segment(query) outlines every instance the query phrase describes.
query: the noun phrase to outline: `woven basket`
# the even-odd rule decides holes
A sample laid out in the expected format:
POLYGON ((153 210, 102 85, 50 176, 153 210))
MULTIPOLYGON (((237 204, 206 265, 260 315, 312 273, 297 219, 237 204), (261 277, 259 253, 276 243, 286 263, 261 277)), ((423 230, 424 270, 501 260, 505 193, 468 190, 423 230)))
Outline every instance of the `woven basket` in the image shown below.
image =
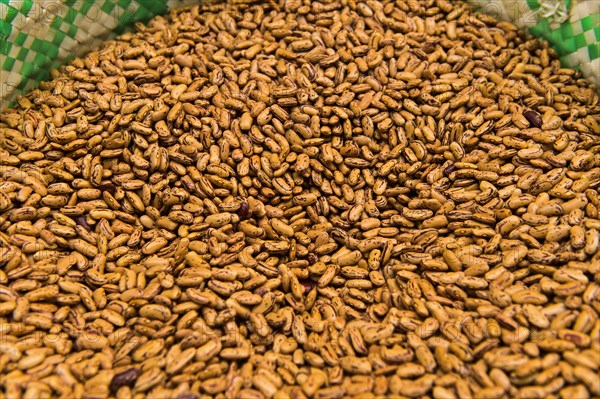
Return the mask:
POLYGON ((584 75, 599 88, 600 84, 600 0, 471 0, 470 3, 477 5, 481 11, 503 20, 509 20, 536 37, 546 40, 556 52, 564 66, 580 69, 584 75))
MULTIPOLYGON (((172 7, 195 3, 203 0, 0 0, 0 109, 10 105, 17 96, 32 89, 41 81, 48 78, 49 71, 96 47, 103 41, 123 31, 137 21, 145 21, 153 16, 167 12, 172 7)), ((600 87, 600 0, 469 0, 478 10, 504 20, 510 20, 534 35, 547 40, 560 57, 564 65, 581 69, 585 76, 600 87)))

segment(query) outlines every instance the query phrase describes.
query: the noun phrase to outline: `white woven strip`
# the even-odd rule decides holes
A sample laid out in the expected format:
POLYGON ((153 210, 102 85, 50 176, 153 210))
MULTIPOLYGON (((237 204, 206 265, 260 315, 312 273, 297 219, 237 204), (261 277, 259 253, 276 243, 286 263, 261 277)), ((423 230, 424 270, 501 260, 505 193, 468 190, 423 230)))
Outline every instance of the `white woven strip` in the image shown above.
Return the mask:
POLYGON ((583 18, 598 12, 600 12, 600 1, 596 0, 573 0, 572 6, 570 12, 571 15, 570 20, 571 22, 580 20, 583 18))
POLYGON ((569 19, 569 13, 566 7, 566 3, 561 0, 540 0, 540 8, 536 11, 540 19, 547 19, 551 28, 555 29, 561 26, 559 25, 569 19))
POLYGON ((582 71, 585 77, 598 87, 600 87, 600 77, 597 72, 600 71, 600 58, 592 61, 583 65, 582 66, 582 71))

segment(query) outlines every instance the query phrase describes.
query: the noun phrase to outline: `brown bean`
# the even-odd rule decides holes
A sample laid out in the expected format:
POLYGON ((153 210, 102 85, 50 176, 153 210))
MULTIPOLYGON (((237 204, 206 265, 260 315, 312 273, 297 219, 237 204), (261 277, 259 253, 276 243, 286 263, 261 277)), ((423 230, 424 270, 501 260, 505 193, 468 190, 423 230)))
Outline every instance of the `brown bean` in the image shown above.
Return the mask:
POLYGON ((178 8, 77 58, 0 114, 0 371, 0 391, 8 397, 144 398, 254 398, 431 397, 435 398, 588 397, 600 395, 597 379, 600 345, 598 249, 600 245, 597 92, 573 70, 562 67, 549 47, 523 35, 516 26, 444 0, 426 2, 316 1, 235 1, 178 8))

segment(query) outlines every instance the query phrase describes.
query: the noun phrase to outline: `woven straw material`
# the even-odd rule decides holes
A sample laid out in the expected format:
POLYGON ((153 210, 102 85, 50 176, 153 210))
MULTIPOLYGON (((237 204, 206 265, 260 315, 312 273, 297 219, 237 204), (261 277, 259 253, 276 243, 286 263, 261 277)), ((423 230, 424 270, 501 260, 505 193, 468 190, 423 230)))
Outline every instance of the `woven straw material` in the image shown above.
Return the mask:
POLYGON ((98 46, 105 40, 123 31, 137 21, 145 21, 156 15, 163 14, 173 7, 199 2, 192 0, 0 0, 0 109, 4 108, 20 94, 32 90, 40 82, 48 78, 50 70, 56 68, 98 46))
POLYGON ((586 77, 600 88, 600 0, 474 0, 470 2, 477 6, 480 11, 504 20, 509 20, 538 38, 546 40, 559 56, 563 65, 580 69, 586 77))
MULTIPOLYGON (((41 81, 49 77, 49 70, 57 68, 76 56, 81 55, 97 46, 103 41, 123 31, 137 21, 145 21, 153 16, 167 12, 172 7, 196 3, 202 0, 0 0, 0 110, 10 104, 17 96, 34 88, 41 81)), ((483 12, 504 20, 510 20, 537 37, 545 39, 558 54, 565 66, 580 68, 586 77, 600 87, 600 0, 468 0, 483 12)))

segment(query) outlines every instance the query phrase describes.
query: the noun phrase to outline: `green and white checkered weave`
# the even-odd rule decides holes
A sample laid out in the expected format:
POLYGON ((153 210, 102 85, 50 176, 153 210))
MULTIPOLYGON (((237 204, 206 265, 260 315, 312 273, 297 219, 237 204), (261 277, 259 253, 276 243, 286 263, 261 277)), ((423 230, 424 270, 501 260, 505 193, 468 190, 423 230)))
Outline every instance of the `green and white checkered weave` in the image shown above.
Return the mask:
POLYGON ((122 32, 135 22, 147 20, 156 15, 166 13, 169 8, 198 2, 193 0, 0 0, 0 109, 15 99, 17 95, 33 89, 37 84, 48 77, 50 70, 58 67, 74 57, 82 54, 97 46, 109 37, 122 32))
POLYGON ((513 21, 517 25, 536 37, 547 40, 560 58, 563 65, 580 69, 588 79, 600 87, 600 0, 471 0, 470 2, 479 6, 480 11, 494 16, 500 19, 513 21))
MULTIPOLYGON (((164 13, 171 7, 195 3, 202 0, 0 0, 0 109, 6 107, 17 95, 32 89, 41 81, 47 78, 50 70, 58 67, 77 55, 81 55, 95 47, 112 35, 120 33, 137 21, 145 21, 155 15, 164 13)), ((591 80, 600 87, 600 0, 468 0, 482 11, 502 19, 514 21, 518 25, 538 37, 548 40, 566 66, 577 67, 591 80)))

